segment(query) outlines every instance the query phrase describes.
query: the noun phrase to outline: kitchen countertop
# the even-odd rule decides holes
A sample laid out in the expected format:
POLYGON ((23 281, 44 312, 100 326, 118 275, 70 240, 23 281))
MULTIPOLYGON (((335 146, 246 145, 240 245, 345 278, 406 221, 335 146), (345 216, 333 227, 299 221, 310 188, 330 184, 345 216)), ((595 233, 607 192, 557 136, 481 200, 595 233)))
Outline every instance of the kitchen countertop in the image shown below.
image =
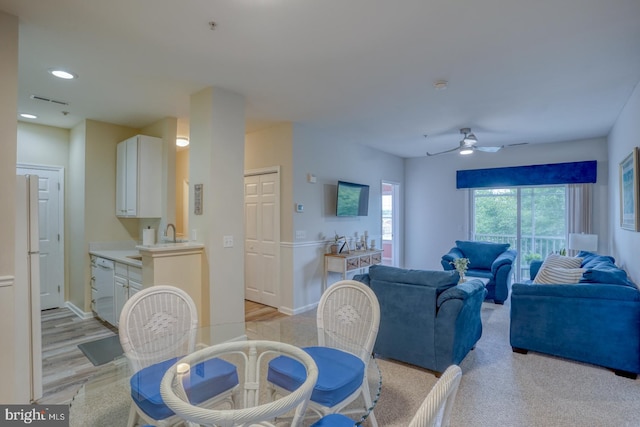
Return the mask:
POLYGON ((203 250, 204 244, 192 241, 180 242, 165 242, 152 245, 140 245, 139 242, 131 241, 116 241, 114 242, 91 242, 89 245, 89 253, 92 255, 112 260, 116 262, 121 263, 136 267, 142 267, 142 263, 141 259, 135 259, 130 257, 135 256, 141 257, 141 252, 151 256, 169 256, 182 252, 186 253, 196 250, 203 250))
POLYGON ((90 254, 115 261, 121 263, 137 267, 142 267, 142 261, 135 259, 127 257, 129 256, 140 256, 139 251, 134 249, 126 250, 107 250, 93 250, 89 252, 90 254))
POLYGON ((167 252, 188 250, 195 249, 200 249, 204 248, 204 244, 193 242, 165 242, 152 245, 139 245, 135 248, 141 251, 156 252, 167 252))

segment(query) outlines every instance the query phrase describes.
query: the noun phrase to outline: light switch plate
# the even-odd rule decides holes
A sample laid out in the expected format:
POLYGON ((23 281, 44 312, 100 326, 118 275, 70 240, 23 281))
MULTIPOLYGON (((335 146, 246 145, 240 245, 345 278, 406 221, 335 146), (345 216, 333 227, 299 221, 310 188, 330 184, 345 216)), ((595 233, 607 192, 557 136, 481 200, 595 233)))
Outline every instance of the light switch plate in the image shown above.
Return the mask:
POLYGON ((234 241, 233 236, 224 236, 223 239, 223 247, 226 248, 232 248, 234 245, 234 241))

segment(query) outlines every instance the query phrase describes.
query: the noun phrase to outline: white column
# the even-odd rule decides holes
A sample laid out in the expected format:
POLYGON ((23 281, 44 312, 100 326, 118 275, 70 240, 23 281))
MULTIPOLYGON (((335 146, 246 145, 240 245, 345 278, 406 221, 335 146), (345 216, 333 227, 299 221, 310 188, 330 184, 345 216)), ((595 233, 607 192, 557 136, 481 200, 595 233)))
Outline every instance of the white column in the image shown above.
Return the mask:
POLYGON ((205 245, 203 265, 203 298, 208 298, 210 310, 209 316, 211 323, 243 322, 244 318, 244 220, 243 203, 245 118, 244 113, 244 97, 222 89, 209 87, 191 96, 190 118, 189 203, 189 228, 196 231, 197 241, 205 245), (194 187, 202 184, 202 215, 194 214, 194 187), (225 237, 232 237, 233 247, 223 247, 225 237))

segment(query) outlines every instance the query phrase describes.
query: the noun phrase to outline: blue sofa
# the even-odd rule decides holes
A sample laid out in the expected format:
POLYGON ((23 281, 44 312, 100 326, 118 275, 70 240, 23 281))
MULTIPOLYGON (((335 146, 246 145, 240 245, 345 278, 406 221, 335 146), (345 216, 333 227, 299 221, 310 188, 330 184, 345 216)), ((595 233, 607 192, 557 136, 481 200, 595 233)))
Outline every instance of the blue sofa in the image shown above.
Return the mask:
POLYGON ((458 258, 468 258, 470 262, 466 275, 480 277, 490 280, 486 285, 487 293, 486 299, 492 300, 497 304, 503 304, 508 297, 512 282, 512 266, 517 255, 517 251, 509 249, 510 245, 508 244, 478 241, 456 241, 456 246, 451 249, 448 253, 442 256, 441 263, 445 271, 453 270, 454 266, 450 263, 458 258))
POLYGON ((379 300, 381 315, 379 330, 373 352, 382 356, 422 367, 440 373, 452 364, 459 364, 480 338, 482 333, 480 310, 486 291, 481 281, 471 280, 458 284, 459 276, 456 271, 441 271, 409 270, 379 265, 372 265, 368 274, 354 276, 354 280, 360 281, 370 286, 379 300))
MULTIPOLYGON (((525 353, 529 350, 610 368, 618 375, 635 378, 640 371, 640 290, 627 277, 627 273, 616 267, 614 258, 581 251, 577 257, 582 258, 581 267, 585 270, 578 284, 551 284, 515 283, 512 288, 511 305, 510 343, 514 352, 525 353)), ((534 262, 531 266, 531 279, 535 278, 542 262, 534 262)))

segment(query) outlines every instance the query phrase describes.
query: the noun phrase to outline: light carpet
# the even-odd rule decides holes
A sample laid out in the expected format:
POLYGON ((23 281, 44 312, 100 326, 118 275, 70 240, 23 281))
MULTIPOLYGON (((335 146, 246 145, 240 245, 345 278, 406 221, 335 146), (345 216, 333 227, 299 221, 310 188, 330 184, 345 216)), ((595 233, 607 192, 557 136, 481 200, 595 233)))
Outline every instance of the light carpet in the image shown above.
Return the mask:
MULTIPOLYGON (((640 425, 640 381, 615 376, 610 370, 534 353, 524 355, 512 353, 509 343, 509 302, 503 306, 485 303, 482 308, 483 334, 476 347, 461 363, 463 375, 452 415, 451 426, 564 427, 569 426, 592 427, 619 427, 640 425)), ((382 392, 375 411, 379 427, 406 427, 437 379, 432 372, 394 361, 377 359, 383 378, 382 392)), ((87 401, 81 392, 73 401, 71 411, 71 426, 125 426, 129 405, 126 380, 112 386, 98 399, 87 401), (93 421, 88 424, 86 412, 91 412, 93 421)), ((282 323, 295 322, 294 317, 282 319, 282 323)))

